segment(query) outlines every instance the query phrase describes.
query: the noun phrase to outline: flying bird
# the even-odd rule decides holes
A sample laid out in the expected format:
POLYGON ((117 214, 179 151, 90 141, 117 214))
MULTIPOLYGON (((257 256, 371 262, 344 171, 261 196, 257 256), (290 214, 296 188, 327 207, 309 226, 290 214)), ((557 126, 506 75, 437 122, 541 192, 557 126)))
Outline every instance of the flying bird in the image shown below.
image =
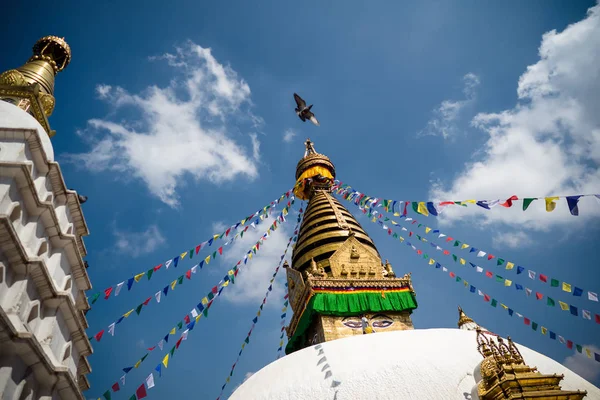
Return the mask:
POLYGON ((300 119, 304 122, 309 119, 314 125, 318 126, 320 125, 314 114, 310 111, 313 105, 307 107, 306 103, 298 94, 294 93, 294 98, 297 104, 297 108, 295 108, 296 113, 300 119))

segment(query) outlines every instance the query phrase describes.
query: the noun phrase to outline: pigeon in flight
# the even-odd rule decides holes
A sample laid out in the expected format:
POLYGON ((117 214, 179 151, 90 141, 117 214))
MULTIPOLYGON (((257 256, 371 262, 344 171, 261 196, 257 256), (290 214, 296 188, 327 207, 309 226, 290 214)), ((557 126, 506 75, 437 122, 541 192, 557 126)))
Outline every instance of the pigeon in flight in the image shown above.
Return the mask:
POLYGON ((307 106, 305 101, 298 95, 294 92, 294 98, 297 104, 297 108, 295 108, 296 113, 300 119, 304 122, 309 119, 314 125, 319 126, 319 123, 315 116, 311 111, 313 105, 307 106))

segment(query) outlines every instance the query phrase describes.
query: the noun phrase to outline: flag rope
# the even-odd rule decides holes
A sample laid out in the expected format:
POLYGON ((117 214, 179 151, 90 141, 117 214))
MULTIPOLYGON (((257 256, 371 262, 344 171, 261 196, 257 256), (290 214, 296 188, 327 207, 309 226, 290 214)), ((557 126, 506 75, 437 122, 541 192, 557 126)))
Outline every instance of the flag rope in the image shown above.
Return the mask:
MULTIPOLYGON (((241 348, 235 361, 232 366, 229 374, 221 388, 221 391, 216 400, 220 400, 220 398, 223 394, 225 388, 230 381, 234 373, 237 364, 242 354, 245 347, 249 342, 251 336, 255 326, 259 319, 264 306, 266 304, 269 294, 272 290, 273 283, 283 263, 291 244, 295 241, 302 218, 303 207, 301 207, 300 212, 297 219, 297 223, 294 229, 294 233, 292 237, 290 237, 285 250, 280 259, 280 261, 273 274, 270 280, 268 289, 266 290, 265 295, 255 317, 253 318, 251 327, 242 344, 241 348)), ((282 308, 282 319, 285 319, 287 309, 287 305, 282 308)), ((295 245, 291 245, 293 250, 295 245)))
MULTIPOLYGON (((123 286, 127 284, 128 291, 130 291, 134 283, 138 283, 146 275, 149 281, 153 274, 158 271, 164 266, 167 270, 172 264, 175 268, 187 255, 190 260, 195 254, 198 255, 199 251, 208 244, 210 248, 215 240, 227 237, 232 230, 236 230, 239 226, 243 226, 246 222, 256 217, 260 216, 261 222, 264 215, 268 215, 279 203, 282 200, 289 197, 294 189, 290 189, 278 198, 256 212, 232 225, 220 234, 215 234, 209 239, 193 247, 188 251, 183 252, 176 256, 144 272, 135 275, 125 281, 115 284, 100 292, 95 293, 91 296, 87 297, 88 302, 92 305, 103 295, 104 300, 108 300, 114 292, 114 297, 118 296, 123 286)), ((222 253, 222 248, 230 243, 237 238, 240 233, 238 232, 235 237, 220 247, 218 251, 222 253)), ((206 260, 202 260, 199 265, 202 269, 202 263, 206 260)), ((245 229, 241 234, 247 230, 248 226, 245 229)), ((252 225, 256 224, 256 221, 251 224, 252 225)))
MULTIPOLYGON (((247 265, 248 260, 252 260, 252 254, 256 254, 256 243, 235 265, 203 299, 197 305, 190 314, 196 313, 195 318, 189 322, 176 343, 154 370, 162 377, 162 365, 167 368, 170 359, 178 349, 182 342, 186 340, 189 333, 200 319, 202 315, 206 318, 215 298, 220 296, 222 292, 230 283, 235 284, 235 279, 244 265, 247 265), (199 313, 195 310, 198 309, 199 313)), ((281 211, 276 219, 257 242, 258 243, 266 241, 270 232, 274 232, 283 223, 287 222, 286 215, 288 214, 287 209, 291 208, 295 201, 293 194, 289 205, 281 211)), ((141 399, 146 397, 146 387, 149 389, 154 386, 154 380, 153 373, 151 373, 145 380, 146 385, 145 387, 143 382, 130 399, 141 399), (147 385, 150 379, 151 385, 147 385)), ((123 387, 125 384, 126 376, 132 369, 137 368, 142 364, 149 354, 147 353, 131 367, 122 368, 125 374, 119 378, 123 387)), ((119 382, 117 381, 111 386, 111 390, 107 390, 103 395, 107 400, 111 399, 111 394, 120 390, 119 382)), ((157 343, 157 345, 147 350, 152 351, 158 346, 162 350, 161 342, 168 342, 168 336, 175 334, 177 330, 173 327, 166 336, 157 343)), ((183 329, 183 323, 180 321, 176 326, 179 330, 183 329)))
MULTIPOLYGON (((279 345, 277 351, 277 359, 281 358, 281 354, 283 349, 284 341, 284 337, 286 332, 285 325, 287 313, 283 313, 281 316, 281 323, 280 321, 281 329, 280 340, 279 345)), ((285 282, 284 287, 285 293, 283 299, 283 305, 282 310, 287 308, 289 304, 289 297, 288 284, 289 283, 285 282)))

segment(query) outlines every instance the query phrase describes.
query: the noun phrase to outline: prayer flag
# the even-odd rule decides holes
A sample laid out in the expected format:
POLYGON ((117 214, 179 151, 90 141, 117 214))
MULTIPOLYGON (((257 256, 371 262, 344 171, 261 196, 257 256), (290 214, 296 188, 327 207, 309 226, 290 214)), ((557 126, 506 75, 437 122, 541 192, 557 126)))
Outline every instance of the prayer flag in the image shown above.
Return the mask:
POLYGON ((559 197, 547 197, 545 198, 546 210, 547 212, 551 212, 555 209, 556 205, 555 201, 559 199, 559 197))
POLYGON ((148 396, 147 395, 146 389, 144 384, 141 384, 136 391, 136 395, 138 400, 140 400, 148 396))
POLYGON ((562 285, 562 290, 566 292, 571 292, 571 285, 567 283, 563 282, 562 285))

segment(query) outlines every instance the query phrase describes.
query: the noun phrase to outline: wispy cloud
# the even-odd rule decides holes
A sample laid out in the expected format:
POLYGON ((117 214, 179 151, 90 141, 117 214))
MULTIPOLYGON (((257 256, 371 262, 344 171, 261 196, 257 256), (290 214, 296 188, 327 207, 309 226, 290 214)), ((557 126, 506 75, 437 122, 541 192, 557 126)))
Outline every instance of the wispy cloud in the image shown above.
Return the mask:
POLYGON ((493 242, 493 246, 500 249, 508 247, 512 249, 517 248, 522 248, 527 247, 533 244, 533 241, 530 236, 526 233, 522 231, 518 231, 516 232, 511 232, 497 233, 492 237, 493 242))
POLYGON ((162 246, 166 241, 164 237, 156 225, 150 225, 145 231, 139 232, 127 232, 114 229, 113 233, 116 239, 115 245, 117 250, 122 253, 126 253, 129 257, 137 257, 143 254, 149 253, 162 246))
POLYGON ((297 134, 293 129, 288 129, 284 132, 283 137, 283 141, 287 143, 288 143, 292 142, 297 134))
MULTIPOLYGON (((562 32, 551 31, 543 35, 538 62, 528 67, 519 80, 517 91, 520 101, 513 108, 497 113, 480 113, 471 123, 489 136, 478 160, 468 163, 448 187, 438 184, 432 186, 429 196, 435 199, 505 199, 514 194, 526 197, 596 193, 600 183, 600 77, 599 73, 600 51, 600 4, 590 9, 586 18, 569 26, 562 32)), ((563 198, 553 213, 546 212, 543 200, 534 201, 525 213, 519 206, 509 209, 484 211, 476 207, 450 208, 444 213, 441 221, 450 222, 470 216, 480 217, 485 223, 500 222, 529 229, 547 230, 552 225, 566 222, 575 223, 563 198)), ((600 215, 600 210, 592 198, 583 198, 578 208, 588 217, 600 215)))
POLYGON ((175 54, 166 54, 151 60, 164 60, 172 67, 174 75, 167 87, 162 88, 152 85, 139 94, 131 94, 125 89, 104 84, 96 86, 97 96, 112 106, 111 118, 89 119, 87 128, 79 134, 90 143, 91 149, 88 153, 67 155, 66 159, 94 171, 112 171, 124 176, 132 176, 145 182, 150 192, 172 207, 177 207, 179 200, 176 190, 181 176, 186 174, 215 183, 230 180, 240 176, 252 179, 258 176, 257 161, 260 157, 260 143, 256 135, 250 135, 250 143, 244 145, 227 132, 230 124, 236 123, 241 131, 243 123, 254 130, 263 120, 251 113, 250 87, 231 67, 219 63, 210 50, 188 41, 185 46, 176 49, 175 54), (122 119, 114 120, 117 111, 126 112, 122 119))
POLYGON ((456 123, 460 116, 461 111, 476 100, 476 90, 480 83, 479 77, 472 73, 467 73, 463 78, 463 93, 466 99, 460 100, 443 100, 440 105, 434 109, 432 118, 428 121, 426 126, 423 130, 419 132, 418 136, 441 136, 445 139, 449 139, 455 135, 457 131, 456 123))
MULTIPOLYGON (((565 358, 563 365, 583 378, 591 382, 593 382, 600 378, 600 364, 592 358, 588 358, 585 354, 575 353, 574 354, 565 358)), ((593 345, 584 345, 583 347, 589 348, 593 352, 600 353, 600 348, 593 345)))

